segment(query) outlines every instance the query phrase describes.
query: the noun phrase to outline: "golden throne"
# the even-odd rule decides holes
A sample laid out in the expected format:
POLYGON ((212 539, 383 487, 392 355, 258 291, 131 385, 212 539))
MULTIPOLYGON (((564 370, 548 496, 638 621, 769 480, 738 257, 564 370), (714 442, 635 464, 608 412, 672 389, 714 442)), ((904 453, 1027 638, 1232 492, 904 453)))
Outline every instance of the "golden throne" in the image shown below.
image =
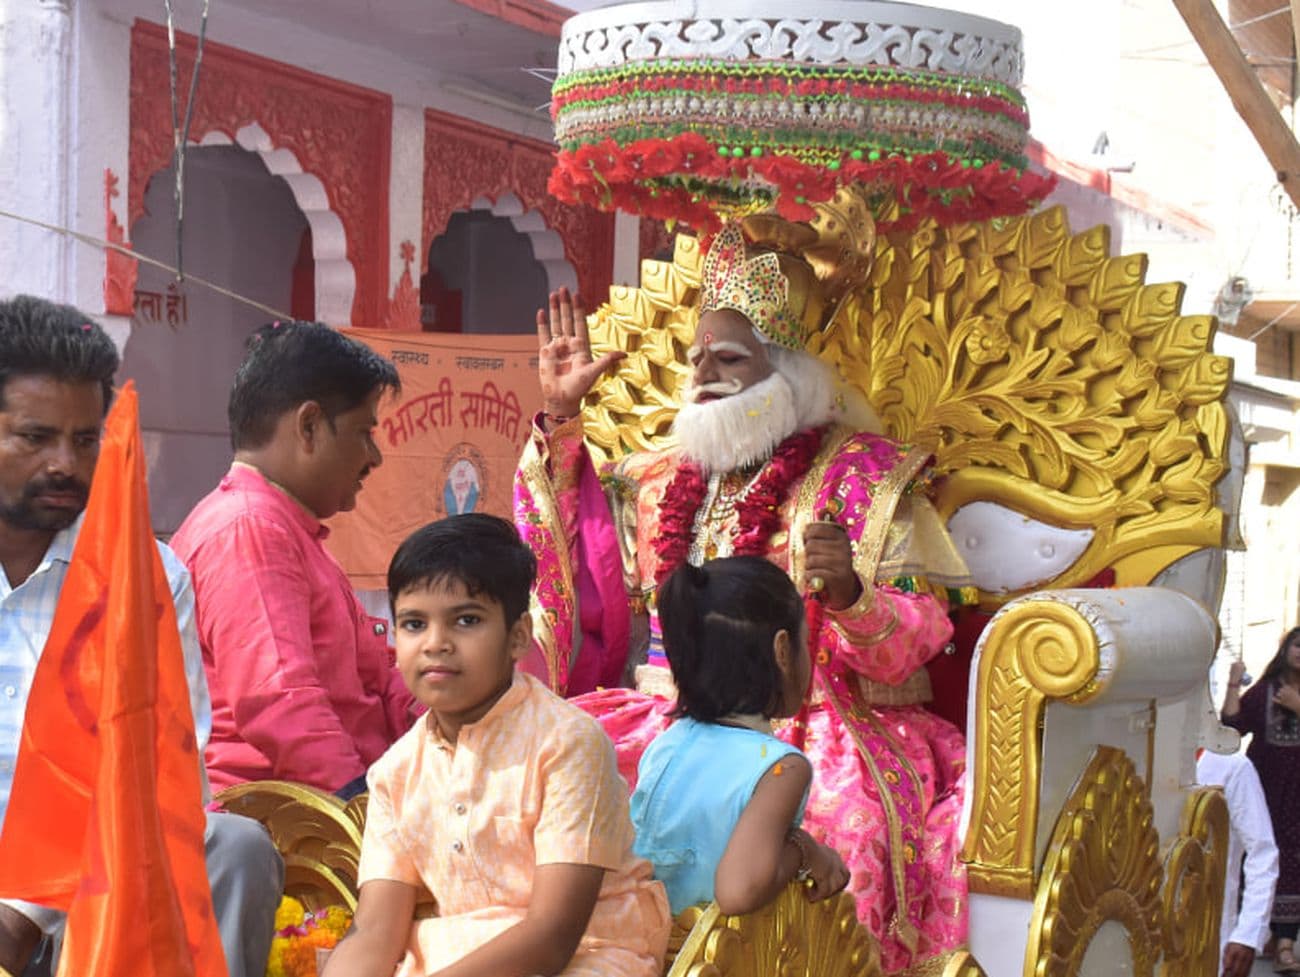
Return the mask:
MULTIPOLYGON (((858 195, 844 190, 808 224, 782 229, 749 221, 751 236, 822 264, 870 247, 864 281, 845 295, 814 349, 866 396, 891 436, 934 448, 940 475, 936 504, 972 568, 984 609, 996 612, 981 636, 972 666, 965 845, 971 888, 971 951, 947 961, 947 975, 1212 974, 1216 962, 1227 837, 1227 810, 1219 791, 1194 786, 1194 747, 1219 732, 1208 705, 1207 676, 1217 637, 1213 616, 1221 588, 1224 513, 1215 489, 1228 471, 1230 362, 1209 352, 1214 320, 1180 315, 1181 284, 1145 284, 1145 256, 1111 256, 1104 226, 1072 235, 1062 207, 1027 216, 874 236, 858 195), (1103 575, 1114 589, 1087 587, 1103 575)), ((672 262, 644 262, 640 288, 618 288, 592 318, 593 350, 622 349, 631 354, 588 406, 592 447, 610 457, 666 442, 684 366, 702 257, 695 239, 678 236, 672 262)))
MULTIPOLYGON (((893 3, 747 0, 742 17, 730 0, 611 4, 573 17, 563 29, 552 105, 559 151, 551 188, 561 200, 711 226, 720 214, 745 215, 750 238, 805 263, 827 290, 826 323, 813 348, 870 401, 888 435, 932 449, 937 460, 936 506, 972 571, 983 610, 991 613, 972 660, 963 856, 970 868, 970 948, 924 969, 950 977, 1213 974, 1228 840, 1221 792, 1194 786, 1194 747, 1219 735, 1206 691, 1221 578, 1231 426, 1224 404, 1231 364, 1210 352, 1214 320, 1180 314, 1181 284, 1146 284, 1144 256, 1112 256, 1105 227, 1073 234, 1060 207, 1021 217, 974 218, 1023 212, 1049 185, 1022 157, 1029 120, 1018 88, 1023 57, 1015 28, 956 12, 893 3)), ((643 261, 639 287, 617 287, 589 320, 595 354, 618 348, 629 355, 601 384, 584 415, 591 450, 610 459, 668 439, 693 326, 703 257, 695 238, 678 235, 671 261, 643 261)), ((713 907, 682 919, 670 972, 678 976, 876 974, 879 954, 844 896, 810 908, 793 889, 760 914, 728 920, 713 907)), ((268 824, 291 865, 289 887, 309 903, 351 901, 360 811, 274 785, 248 785, 222 799, 268 824)))

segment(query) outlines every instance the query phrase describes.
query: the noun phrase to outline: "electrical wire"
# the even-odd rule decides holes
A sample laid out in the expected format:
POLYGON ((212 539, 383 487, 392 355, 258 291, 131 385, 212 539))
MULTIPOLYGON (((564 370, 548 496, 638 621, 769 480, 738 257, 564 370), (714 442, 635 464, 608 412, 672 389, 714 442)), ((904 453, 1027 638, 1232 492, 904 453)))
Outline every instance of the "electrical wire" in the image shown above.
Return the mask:
MULTIPOLYGON (((83 244, 107 251, 114 251, 148 265, 161 269, 179 277, 177 268, 125 246, 91 235, 0 209, 0 217, 13 220, 66 236, 83 244)), ((292 315, 240 294, 208 280, 193 275, 185 276, 184 282, 193 283, 265 313, 277 320, 292 320, 292 315)))
POLYGON ((175 174, 174 196, 176 211, 176 276, 178 281, 184 281, 183 240, 184 205, 184 166, 206 36, 210 0, 203 0, 194 64, 192 68, 183 124, 180 119, 178 96, 178 68, 173 6, 171 0, 164 0, 168 38, 169 70, 169 85, 174 146, 173 159, 175 174))

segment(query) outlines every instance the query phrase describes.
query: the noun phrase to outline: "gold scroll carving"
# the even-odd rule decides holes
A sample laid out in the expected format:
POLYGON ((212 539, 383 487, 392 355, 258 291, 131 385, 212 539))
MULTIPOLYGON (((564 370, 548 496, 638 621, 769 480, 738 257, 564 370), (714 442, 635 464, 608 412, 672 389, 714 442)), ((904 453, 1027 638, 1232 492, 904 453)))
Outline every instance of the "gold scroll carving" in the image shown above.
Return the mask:
POLYGON ((969 951, 962 950, 958 952, 949 958, 942 973, 942 977, 987 977, 986 973, 969 951))
POLYGON ((309 910, 323 909, 331 905, 342 905, 351 911, 356 909, 357 874, 367 795, 360 795, 347 804, 332 795, 308 786, 281 781, 259 781, 234 786, 220 792, 216 798, 225 810, 252 818, 265 826, 285 862, 285 894, 296 898, 309 910))
POLYGON ((1164 958, 1160 968, 1160 977, 1196 977, 1217 973, 1220 944, 1220 929, 1229 838, 1229 815, 1222 789, 1202 788, 1189 793, 1182 814, 1179 834, 1165 858, 1165 881, 1161 896, 1161 916, 1164 958))
POLYGON ((961 857, 969 863, 970 890, 1023 898, 1031 898, 1036 880, 1034 865, 1041 768, 1040 724, 1049 698, 1084 703, 1096 693, 1094 682, 1101 662, 1096 636, 1089 622, 1074 608, 1052 601, 1027 601, 1004 611, 990 624, 979 660, 972 714, 975 720, 973 785, 971 817, 961 857))
POLYGON ((809 903, 797 883, 792 883, 767 907, 751 914, 734 918, 721 914, 715 903, 705 909, 688 910, 678 920, 678 927, 691 927, 668 971, 668 977, 881 977, 878 945, 857 919, 854 899, 844 892, 817 903, 809 903))

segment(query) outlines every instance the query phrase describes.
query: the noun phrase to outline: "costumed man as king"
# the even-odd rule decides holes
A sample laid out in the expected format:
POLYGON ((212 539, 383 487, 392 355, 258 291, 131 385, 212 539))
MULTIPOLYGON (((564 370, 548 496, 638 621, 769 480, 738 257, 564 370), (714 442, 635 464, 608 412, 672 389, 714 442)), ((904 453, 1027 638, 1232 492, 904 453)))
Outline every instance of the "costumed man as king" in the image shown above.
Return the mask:
POLYGON ((831 312, 814 269, 800 257, 748 247, 740 224, 731 223, 716 236, 704 263, 697 328, 688 355, 691 371, 669 451, 631 454, 597 474, 583 438, 582 400, 622 354, 592 357, 584 318, 566 294, 552 295, 549 314, 539 313, 540 373, 545 409, 537 418, 516 479, 516 519, 539 560, 536 623, 551 682, 601 721, 619 749, 620 770, 634 784, 641 750, 667 726, 674 696, 655 616, 653 591, 677 566, 732 555, 760 555, 786 570, 808 599, 813 681, 804 711, 779 733, 806 751, 816 770, 804 826, 845 858, 860 917, 880 941, 885 970, 903 972, 964 943, 967 933, 965 870, 957 855, 965 760, 963 734, 922 706, 930 694, 925 662, 943 651, 951 636, 945 593, 969 583, 964 566, 926 495, 929 451, 878 435, 869 411, 805 345, 831 312), (636 665, 636 690, 617 688, 629 662, 636 665))

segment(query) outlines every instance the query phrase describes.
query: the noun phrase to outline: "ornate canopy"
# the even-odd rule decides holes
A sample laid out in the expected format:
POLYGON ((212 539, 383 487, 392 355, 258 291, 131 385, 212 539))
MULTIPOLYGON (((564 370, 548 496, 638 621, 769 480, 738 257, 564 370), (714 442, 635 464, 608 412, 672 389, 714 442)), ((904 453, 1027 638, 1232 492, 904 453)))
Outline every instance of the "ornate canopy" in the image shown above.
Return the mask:
POLYGON ((784 0, 662 0, 602 8, 571 18, 564 27, 552 104, 560 152, 550 188, 562 199, 715 229, 721 218, 772 209, 793 220, 812 220, 811 204, 830 199, 841 186, 857 184, 869 189, 874 215, 883 230, 912 227, 928 216, 944 223, 1023 213, 1046 196, 1051 181, 1027 170, 1024 153, 1029 117, 1018 89, 1023 69, 1019 30, 984 18, 904 4, 842 0, 790 4, 784 0))

